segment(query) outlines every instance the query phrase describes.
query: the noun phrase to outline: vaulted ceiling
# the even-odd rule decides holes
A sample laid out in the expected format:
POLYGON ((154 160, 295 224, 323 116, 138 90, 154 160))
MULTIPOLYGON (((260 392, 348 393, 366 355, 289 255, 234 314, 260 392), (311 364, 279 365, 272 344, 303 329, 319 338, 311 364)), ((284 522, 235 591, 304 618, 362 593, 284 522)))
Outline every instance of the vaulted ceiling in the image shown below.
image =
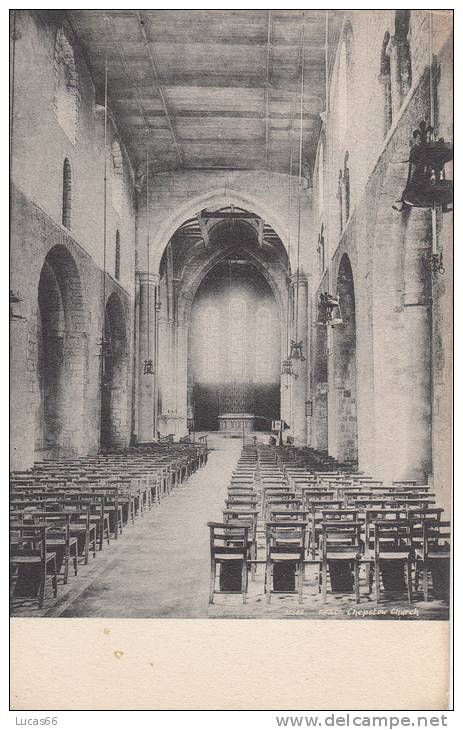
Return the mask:
POLYGON ((156 170, 191 169, 263 169, 287 173, 289 168, 289 150, 292 143, 296 160, 299 149, 302 44, 304 48, 304 94, 302 120, 304 157, 310 165, 313 160, 320 127, 320 113, 325 109, 325 39, 328 26, 328 64, 330 68, 340 27, 341 11, 309 10, 193 10, 128 10, 69 10, 68 14, 88 61, 100 96, 104 85, 105 58, 107 59, 109 105, 116 118, 122 136, 136 163, 145 159, 147 146, 156 170))

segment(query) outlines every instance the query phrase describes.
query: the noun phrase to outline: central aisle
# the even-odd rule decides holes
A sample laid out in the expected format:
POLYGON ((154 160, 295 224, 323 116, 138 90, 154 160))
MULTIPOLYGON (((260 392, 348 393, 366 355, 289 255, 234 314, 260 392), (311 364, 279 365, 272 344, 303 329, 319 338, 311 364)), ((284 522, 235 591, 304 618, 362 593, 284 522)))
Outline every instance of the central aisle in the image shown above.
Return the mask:
POLYGON ((211 450, 206 465, 163 500, 161 506, 147 513, 132 526, 128 527, 120 540, 111 542, 106 566, 80 594, 52 614, 69 617, 147 618, 151 617, 180 618, 207 618, 210 562, 208 520, 221 520, 226 487, 240 454, 242 440, 211 436, 210 441, 211 450))

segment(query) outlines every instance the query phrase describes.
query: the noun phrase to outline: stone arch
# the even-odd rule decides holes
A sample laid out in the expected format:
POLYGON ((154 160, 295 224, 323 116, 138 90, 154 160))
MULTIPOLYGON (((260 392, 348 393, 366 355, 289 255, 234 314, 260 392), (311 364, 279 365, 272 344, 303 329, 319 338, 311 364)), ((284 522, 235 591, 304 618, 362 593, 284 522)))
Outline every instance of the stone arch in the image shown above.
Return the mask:
POLYGON ((336 457, 342 461, 358 462, 357 409, 356 314, 354 279, 350 259, 345 252, 340 259, 337 276, 337 293, 339 297, 343 320, 343 324, 333 328, 333 354, 334 380, 336 403, 335 417, 336 421, 336 457))
POLYGON ((84 329, 84 314, 81 281, 74 259, 64 246, 56 245, 47 253, 40 275, 37 298, 37 356, 36 373, 37 391, 35 429, 35 450, 37 459, 48 455, 62 457, 80 453, 82 448, 86 336, 84 329))
MULTIPOLYGON (((187 284, 183 284, 179 299, 178 314, 179 321, 187 322, 189 319, 191 306, 198 288, 205 276, 226 257, 228 252, 223 249, 218 251, 207 259, 187 284)), ((282 317, 286 317, 287 297, 287 290, 282 287, 270 273, 258 256, 247 248, 246 255, 256 267, 263 276, 269 285, 274 295, 282 317)))
POLYGON ((159 271, 161 260, 167 244, 171 239, 178 228, 187 220, 205 208, 212 207, 225 207, 231 205, 255 212, 259 216, 273 227, 288 253, 288 222, 284 221, 261 201, 255 197, 231 188, 221 188, 216 190, 212 190, 192 198, 175 209, 164 223, 160 225, 158 230, 153 232, 151 237, 152 248, 155 253, 153 257, 153 271, 159 271))
POLYGON ((128 347, 126 317, 124 307, 118 294, 114 292, 108 297, 105 308, 105 338, 109 342, 104 359, 102 370, 100 444, 102 448, 115 448, 128 445, 129 436, 128 397, 128 347))

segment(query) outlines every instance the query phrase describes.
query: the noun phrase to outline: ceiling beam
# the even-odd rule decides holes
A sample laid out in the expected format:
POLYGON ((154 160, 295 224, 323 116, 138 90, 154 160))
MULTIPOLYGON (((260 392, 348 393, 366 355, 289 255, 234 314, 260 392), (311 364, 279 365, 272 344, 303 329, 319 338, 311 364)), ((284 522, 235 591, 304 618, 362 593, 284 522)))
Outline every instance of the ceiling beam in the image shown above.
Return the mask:
MULTIPOLYGON (((258 111, 224 111, 203 109, 201 110, 184 110, 175 112, 175 117, 181 119, 194 119, 213 118, 236 119, 262 119, 262 112, 258 111)), ((289 108, 287 112, 269 112, 269 120, 283 120, 292 119, 294 115, 289 108)), ((115 101, 119 103, 123 114, 128 117, 131 116, 138 116, 136 110, 127 109, 123 109, 124 101, 116 98, 115 101)), ((164 112, 159 110, 150 111, 145 109, 145 116, 152 118, 164 118, 164 112)), ((319 117, 320 112, 305 112, 302 119, 309 121, 319 117)), ((162 129, 162 127, 157 128, 162 129)))
MULTIPOLYGON (((130 84, 131 81, 131 77, 127 61, 124 53, 115 33, 111 18, 107 15, 105 15, 105 19, 114 43, 115 43, 119 59, 130 84)), ((131 84, 131 97, 135 102, 139 113, 142 118, 146 128, 149 128, 149 125, 145 110, 135 90, 133 83, 131 84)))
MULTIPOLYGON (((265 87, 261 76, 239 74, 233 75, 220 72, 213 73, 195 72, 189 69, 174 73, 164 74, 163 79, 163 89, 182 87, 190 89, 195 87, 199 90, 211 88, 234 90, 240 88, 265 91, 265 87)), ((324 95, 325 81, 324 71, 325 67, 324 63, 310 64, 305 73, 305 78, 311 86, 317 88, 317 96, 324 95)), ((300 90, 300 82, 297 77, 297 66, 293 63, 293 79, 278 79, 274 63, 274 77, 272 83, 272 89, 290 94, 298 94, 300 90)), ((138 80, 147 91, 157 91, 156 83, 153 89, 149 87, 154 85, 146 75, 138 80)), ((112 79, 113 85, 118 86, 117 80, 112 79)), ((131 86, 127 85, 124 90, 129 91, 131 86)), ((122 83, 119 87, 124 92, 122 83)))
POLYGON ((197 217, 198 222, 200 230, 204 243, 206 249, 208 249, 210 244, 209 232, 207 226, 205 219, 200 212, 197 217))
POLYGON ((146 15, 139 11, 136 11, 137 17, 139 21, 141 32, 148 55, 154 79, 163 108, 168 126, 172 136, 172 141, 176 151, 179 162, 182 166, 184 163, 183 152, 176 138, 171 116, 168 109, 163 89, 161 84, 158 63, 154 49, 147 32, 150 27, 150 22, 146 15))

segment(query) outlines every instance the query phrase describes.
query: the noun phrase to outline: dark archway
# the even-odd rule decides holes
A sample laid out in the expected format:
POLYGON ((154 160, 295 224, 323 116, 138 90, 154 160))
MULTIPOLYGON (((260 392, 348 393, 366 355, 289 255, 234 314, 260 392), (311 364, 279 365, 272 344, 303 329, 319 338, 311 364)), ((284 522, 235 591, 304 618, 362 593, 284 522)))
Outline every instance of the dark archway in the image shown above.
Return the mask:
POLYGON ((128 350, 124 308, 118 295, 114 292, 107 300, 105 311, 105 337, 107 344, 105 349, 102 373, 101 402, 101 421, 100 444, 102 448, 113 448, 127 445, 129 428, 128 421, 128 350))
POLYGON ((339 264, 337 283, 337 292, 339 296, 343 320, 343 324, 333 328, 333 351, 335 382, 336 404, 335 416, 336 420, 336 457, 342 461, 356 462, 358 458, 357 413, 357 376, 356 353, 356 316, 354 282, 351 264, 348 256, 344 253, 339 264))
POLYGON ((41 271, 38 289, 37 338, 37 374, 38 396, 36 407, 35 450, 37 458, 56 457, 79 453, 82 439, 82 426, 85 346, 83 307, 80 279, 74 259, 64 246, 58 245, 51 249, 46 258, 41 271))

